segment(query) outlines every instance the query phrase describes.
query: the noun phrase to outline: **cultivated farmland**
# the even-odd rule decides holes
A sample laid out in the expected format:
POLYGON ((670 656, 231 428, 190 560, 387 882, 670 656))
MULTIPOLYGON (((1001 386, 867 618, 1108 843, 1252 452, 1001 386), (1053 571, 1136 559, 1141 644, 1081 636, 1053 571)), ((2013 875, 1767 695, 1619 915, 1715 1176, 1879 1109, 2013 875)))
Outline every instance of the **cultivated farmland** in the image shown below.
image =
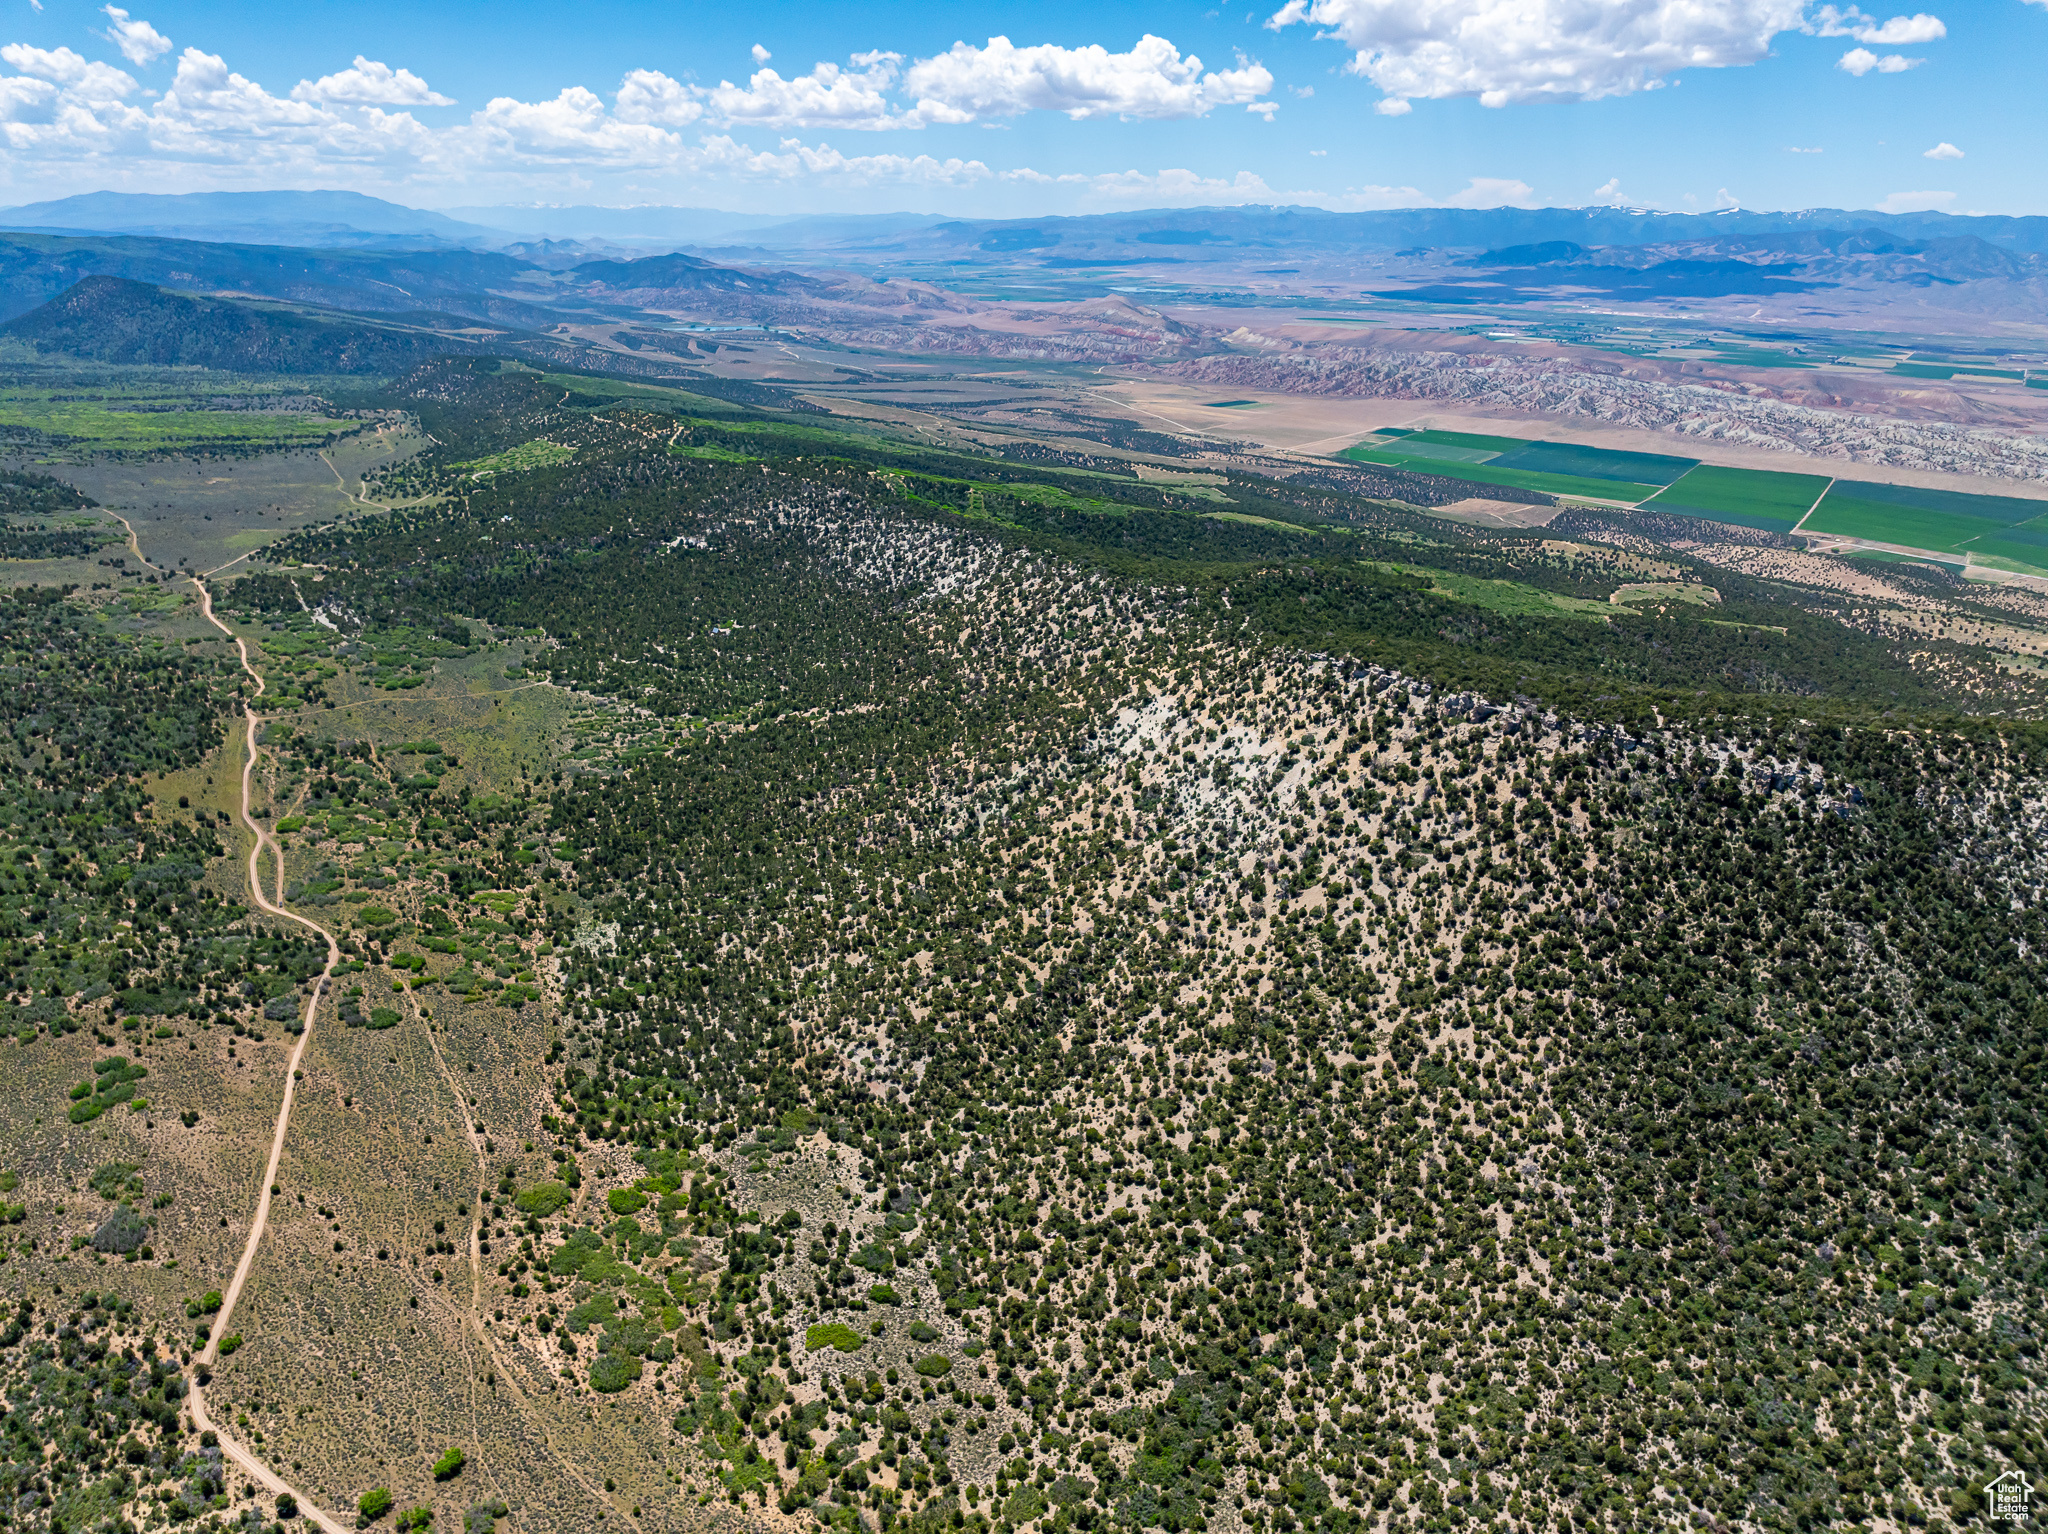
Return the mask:
POLYGON ((2026 534, 2041 532, 2034 524, 2048 515, 2048 501, 1934 490, 1919 487, 1837 480, 1806 523, 1807 530, 1936 551, 1988 553, 2036 565, 2048 563, 2048 550, 2031 543, 2026 534), (2028 551, 2007 554, 2007 548, 2028 551))
POLYGON ((1339 455, 1352 460, 1475 483, 1508 486, 1562 496, 1636 503, 1688 469, 1695 460, 1463 432, 1401 429, 1375 434, 1339 455))
POLYGON ((1646 503, 1646 508, 1767 530, 1790 531, 1828 488, 1829 477, 1732 468, 1699 464, 1646 503))

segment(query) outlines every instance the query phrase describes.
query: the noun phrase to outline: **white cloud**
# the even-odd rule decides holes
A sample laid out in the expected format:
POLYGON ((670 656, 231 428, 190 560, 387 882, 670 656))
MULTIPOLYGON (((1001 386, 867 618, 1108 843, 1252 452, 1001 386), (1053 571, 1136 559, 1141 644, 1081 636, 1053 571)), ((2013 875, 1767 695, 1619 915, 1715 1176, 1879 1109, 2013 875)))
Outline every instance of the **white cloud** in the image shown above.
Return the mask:
POLYGON ((173 43, 146 21, 131 18, 128 10, 109 4, 102 8, 111 24, 104 34, 131 63, 139 67, 147 65, 171 50, 173 43))
POLYGON ((1889 194, 1878 205, 1878 210, 1887 213, 1900 213, 1926 211, 1944 211, 1955 199, 1956 193, 1944 191, 1908 191, 1889 194))
POLYGON ((24 74, 66 87, 87 100, 106 101, 123 99, 138 88, 136 81, 124 71, 101 62, 90 61, 66 46, 52 51, 16 43, 0 47, 0 60, 24 74))
MULTIPOLYGON (((409 189, 502 187, 516 197, 544 188, 581 199, 599 193, 655 201, 705 194, 711 186, 750 187, 780 201, 872 186, 943 191, 1028 187, 1105 206, 1291 203, 1343 208, 1528 205, 1533 195, 1522 181, 1482 178, 1442 201, 1407 186, 1356 186, 1337 191, 1275 189, 1256 173, 1214 174, 1188 168, 1053 176, 1027 166, 997 169, 978 159, 920 154, 849 154, 827 143, 782 136, 771 149, 751 145, 725 122, 798 117, 860 127, 889 114, 908 127, 923 123, 921 108, 905 108, 905 61, 887 53, 856 54, 849 67, 816 69, 791 81, 758 73, 746 86, 699 87, 650 69, 626 74, 612 99, 576 85, 540 102, 499 95, 457 122, 428 127, 403 108, 443 101, 417 75, 360 57, 351 68, 276 95, 214 55, 186 47, 164 94, 151 98, 121 69, 74 52, 15 44, 0 49, 13 74, 0 75, 0 147, 14 188, 42 185, 54 193, 86 185, 158 190, 290 184, 350 185, 403 198, 409 189)), ((1076 49, 1056 60, 1039 50, 967 51, 967 90, 941 98, 962 76, 937 77, 923 97, 974 117, 1045 108, 1077 115, 1185 115, 1264 93, 1272 82, 1256 65, 1216 75, 1162 43, 1148 81, 1133 65, 1144 44, 1127 56, 1076 49)))
POLYGON ((302 81, 292 92, 293 99, 303 102, 390 106, 453 106, 455 100, 431 90, 423 79, 404 68, 394 69, 358 53, 351 68, 313 81, 302 81))
POLYGON ((1290 0, 1266 22, 1275 29, 1299 23, 1313 24, 1355 51, 1347 70, 1369 80, 1391 98, 1476 97, 1489 107, 1534 100, 1599 99, 1658 87, 1680 69, 1749 65, 1767 56, 1773 37, 1802 24, 1803 0, 1443 0, 1290 0))
POLYGON ((1860 78, 1874 71, 1881 74, 1895 74, 1907 71, 1924 63, 1924 59, 1910 59, 1898 54, 1880 56, 1860 47, 1846 52, 1838 61, 1837 67, 1854 76, 1860 78))
MULTIPOLYGON (((841 183, 963 186, 995 179, 996 175, 983 161, 890 154, 847 156, 827 145, 808 146, 795 139, 783 139, 775 152, 756 152, 723 135, 705 140, 692 157, 693 168, 735 171, 755 177, 791 180, 807 177, 825 177, 841 183)), ((1003 173, 1003 179, 1047 181, 1043 174, 1028 170, 1003 173)))
POLYGON ((1941 19, 1930 14, 1898 15, 1881 24, 1852 5, 1845 10, 1830 4, 1822 6, 1803 29, 1821 37, 1851 36, 1859 43, 1892 46, 1912 45, 1940 40, 1946 37, 1946 28, 1941 19))
POLYGON ((1274 202, 1277 196, 1260 175, 1242 171, 1230 180, 1204 177, 1183 167, 1146 173, 1133 170, 1084 178, 1095 199, 1129 205, 1225 205, 1274 202))
POLYGON ((158 115, 201 129, 238 131, 285 126, 311 126, 323 120, 317 106, 271 95, 263 87, 230 70, 222 58, 188 46, 181 55, 171 87, 158 107, 158 115))
POLYGON ((1785 152, 1803 155, 1820 154, 1824 152, 1823 147, 1810 147, 1787 146, 1785 152))
POLYGON ((1885 46, 1915 45, 1943 39, 1947 35, 1944 23, 1937 17, 1921 13, 1910 17, 1902 16, 1894 17, 1881 26, 1855 32, 1857 41, 1885 46))
POLYGON ((1627 202, 1621 191, 1618 177, 1613 177, 1594 191, 1593 196, 1599 203, 1618 204, 1627 202))
POLYGON ((641 167, 670 165, 679 161, 685 147, 678 135, 652 123, 623 121, 607 112, 602 98, 583 87, 567 87, 551 100, 528 103, 509 97, 494 98, 471 119, 469 149, 488 162, 500 164, 641 167))
POLYGON ((1074 49, 1048 44, 1018 48, 1006 37, 991 37, 984 48, 958 42, 946 53, 915 63, 907 73, 904 88, 917 99, 915 114, 925 122, 958 124, 1040 110, 1064 112, 1072 120, 1106 117, 1147 120, 1201 117, 1215 108, 1240 105, 1270 115, 1273 105, 1259 100, 1273 89, 1273 76, 1262 66, 1241 58, 1238 68, 1206 73, 1197 55, 1182 56, 1171 41, 1147 33, 1128 53, 1111 53, 1098 44, 1074 49))
POLYGON ((642 69, 629 72, 623 79, 616 97, 617 116, 623 122, 678 127, 699 121, 704 111, 696 93, 660 71, 642 69))
POLYGON ((758 70, 743 89, 725 80, 706 94, 711 110, 730 124, 775 127, 830 127, 869 130, 910 126, 891 104, 885 93, 896 83, 901 55, 876 52, 854 56, 852 70, 830 63, 818 63, 808 74, 785 80, 772 67, 758 70))
POLYGON ((1535 207, 1537 203, 1533 189, 1518 179, 1474 177, 1465 190, 1444 200, 1442 206, 1460 208, 1535 207))
POLYGON ((1374 110, 1378 115, 1393 117, 1409 115, 1413 110, 1411 101, 1402 96, 1386 96, 1375 104, 1374 110))
POLYGON ((772 52, 762 45, 756 42, 751 49, 751 56, 757 66, 766 64, 773 58, 772 52))
POLYGON ((44 80, 19 77, 0 77, 0 135, 13 147, 19 147, 16 134, 3 131, 19 125, 39 125, 49 121, 52 108, 60 93, 55 85, 44 80))
POLYGON ((1943 141, 1923 153, 1923 157, 1932 160, 1959 160, 1965 158, 1965 152, 1948 141, 1943 141))

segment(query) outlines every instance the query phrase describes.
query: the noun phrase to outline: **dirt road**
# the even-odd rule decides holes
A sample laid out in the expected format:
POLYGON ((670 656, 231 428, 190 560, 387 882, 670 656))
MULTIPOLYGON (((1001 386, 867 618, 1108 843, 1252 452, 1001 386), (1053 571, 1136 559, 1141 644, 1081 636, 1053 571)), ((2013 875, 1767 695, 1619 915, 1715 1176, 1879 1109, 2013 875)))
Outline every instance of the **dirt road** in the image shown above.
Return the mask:
MULTIPOLYGON (((307 1001, 298 1039, 287 1061, 282 1098, 255 1213, 240 1260, 226 1289, 205 1347, 194 1361, 189 1384, 189 1408, 196 1428, 215 1433, 225 1456, 272 1494, 289 1493, 297 1501, 302 1516, 329 1534, 342 1534, 354 1524, 317 1508, 306 1494, 283 1479, 219 1427, 208 1415, 201 1382, 215 1362, 267 1227, 269 1211, 294 1102, 298 1070, 311 1037, 314 1017, 342 955, 333 932, 282 906, 285 868, 282 849, 252 813, 253 772, 259 756, 258 733, 262 719, 252 701, 245 709, 246 752, 241 781, 240 817, 257 838, 248 858, 247 877, 252 900, 262 911, 305 928, 326 940, 328 959, 307 1001), (263 871, 266 853, 275 859, 277 900, 265 893, 263 871)), ((195 575, 203 617, 236 644, 243 670, 253 679, 258 697, 264 692, 264 680, 251 664, 246 643, 214 615, 210 591, 195 575)))

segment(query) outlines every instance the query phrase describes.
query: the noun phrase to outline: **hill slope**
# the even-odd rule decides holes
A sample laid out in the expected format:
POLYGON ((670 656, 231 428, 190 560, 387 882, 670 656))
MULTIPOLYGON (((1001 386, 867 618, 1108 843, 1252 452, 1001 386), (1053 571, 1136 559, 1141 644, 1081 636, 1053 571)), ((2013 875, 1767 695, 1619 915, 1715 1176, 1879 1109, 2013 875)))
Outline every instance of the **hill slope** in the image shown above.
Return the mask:
POLYGON ((478 349, 476 342, 464 337, 381 326, 342 316, 328 317, 228 300, 196 297, 114 277, 90 277, 39 308, 0 325, 0 335, 32 343, 42 352, 105 363, 198 366, 239 373, 390 374, 436 356, 478 349))
MULTIPOLYGON (((313 1029, 260 1259, 206 1385, 222 1437, 282 1467, 322 1506, 548 1534, 607 1525, 725 1527, 1226 1534, 1964 1528, 1984 1519, 1994 1477, 2040 1473, 2048 1144, 2040 1113, 2048 742, 2038 728, 1938 716, 1989 685, 1927 663, 1934 641, 1861 634, 1790 603, 1784 579, 1723 582, 1718 605, 1635 612, 1611 599, 1643 574, 1543 532, 1480 537, 1347 490, 1222 476, 1235 521, 1177 489, 878 442, 791 417, 648 415, 527 372, 466 358, 423 366, 390 396, 433 433, 402 512, 297 535, 215 598, 273 687, 254 788, 285 845, 286 895, 341 934, 347 962, 321 993, 319 947, 250 922, 218 794, 240 790, 229 661, 107 625, 91 593, 0 602, 22 760, 1 954, 17 977, 6 1218, 19 1308, 0 1339, 11 1417, 0 1473, 55 1528, 203 1513, 243 1483, 178 1406, 240 1243, 250 1170, 285 1075, 278 1025, 313 1029), (184 771, 196 808, 92 789, 147 767, 184 771)), ((1667 594, 1704 572, 1662 549, 1667 594)))

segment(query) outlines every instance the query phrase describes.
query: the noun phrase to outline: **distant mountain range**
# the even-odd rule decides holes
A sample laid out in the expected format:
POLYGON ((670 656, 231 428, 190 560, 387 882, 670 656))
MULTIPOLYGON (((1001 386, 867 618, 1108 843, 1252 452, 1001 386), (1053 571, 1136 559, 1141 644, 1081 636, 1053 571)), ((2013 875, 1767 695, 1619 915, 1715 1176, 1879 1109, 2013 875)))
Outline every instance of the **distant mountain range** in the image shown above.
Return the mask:
POLYGON ((631 246, 695 247, 773 231, 773 245, 786 248, 830 243, 846 239, 873 239, 927 228, 947 221, 940 216, 901 213, 837 216, 807 216, 739 214, 719 210, 651 205, 621 207, 498 205, 449 209, 447 215, 530 238, 611 242, 631 246))
POLYGON ((322 247, 364 245, 497 246, 512 238, 503 231, 353 192, 325 190, 147 194, 98 192, 0 210, 0 228, 69 234, 122 234, 234 243, 322 247))
POLYGON ((0 210, 0 229, 76 235, 113 234, 298 247, 463 247, 496 249, 527 241, 567 241, 666 249, 701 246, 773 229, 779 244, 795 247, 891 237, 945 222, 937 215, 885 214, 836 217, 745 214, 676 206, 502 205, 425 211, 354 192, 324 190, 156 194, 97 192, 0 210))
POLYGON ((737 235, 765 250, 940 256, 1159 254, 1231 249, 1295 253, 1420 249, 1476 251, 1564 242, 1588 248, 1646 246, 1876 230, 1895 238, 1926 240, 1966 237, 2015 252, 2048 253, 2048 218, 1826 209, 1774 212, 1667 213, 1617 208, 1415 209, 1340 214, 1307 207, 1200 208, 1028 219, 967 220, 898 212, 840 216, 766 215, 666 206, 473 206, 433 212, 343 191, 260 191, 159 195, 101 192, 0 210, 0 229, 178 238, 237 244, 326 248, 412 246, 494 249, 525 240, 613 242, 678 249, 732 242, 737 235))
MULTIPOLYGON (((58 300, 146 361, 169 356, 167 326, 181 313, 221 330, 222 315, 177 307, 192 300, 258 299, 310 312, 269 339, 231 342, 278 352, 342 345, 330 327, 352 313, 387 335, 374 343, 395 355, 449 322, 552 349, 604 346, 611 326, 642 326, 640 366, 654 369, 676 317, 800 327, 858 344, 990 351, 1023 344, 1005 327, 1087 330, 1090 359, 1121 347, 1185 349, 1186 337, 1163 341, 1159 314, 1116 290, 1154 282, 1192 306, 1236 302, 1268 273, 1303 272, 1301 293, 1452 305, 1552 304, 1596 299, 1650 304, 1799 305, 1799 323, 1910 319, 1922 331, 2037 325, 2048 308, 2048 218, 1981 218, 1925 213, 1884 216, 1847 212, 1656 214, 1616 209, 1430 210, 1342 214, 1295 208, 1193 209, 1030 220, 974 221, 899 215, 791 220, 745 231, 748 246, 632 250, 517 234, 345 192, 275 192, 153 197, 98 193, 12 211, 37 220, 100 224, 123 232, 0 232, 0 323, 58 300), (268 231, 282 220, 335 233, 334 242, 176 237, 136 230, 219 226, 268 231), (1015 290, 1060 293, 1058 312, 1008 314, 999 295, 1015 290), (106 285, 75 291, 88 278, 168 290, 161 303, 106 285), (148 311, 118 325, 108 315, 122 305, 148 311), (1086 310, 1096 299, 1121 305, 1115 312, 1086 310)), ((594 210, 619 216, 611 230, 733 231, 738 215, 671 209, 594 210)))
MULTIPOLYGON (((1118 251, 1231 249, 1302 253, 1319 251, 1428 249, 1483 250, 1563 241, 1583 246, 1641 246, 1876 229, 1897 237, 1922 239, 1965 236, 2028 253, 2048 252, 2048 217, 1967 216, 1938 213, 1881 214, 1866 210, 1817 209, 1778 213, 1735 210, 1704 215, 1609 208, 1418 209, 1344 214, 1294 206, 1172 210, 1020 220, 949 220, 881 239, 852 230, 842 243, 868 242, 907 255, 1038 253, 1094 254, 1118 251)), ((754 232, 754 241, 773 245, 772 233, 754 232)))

